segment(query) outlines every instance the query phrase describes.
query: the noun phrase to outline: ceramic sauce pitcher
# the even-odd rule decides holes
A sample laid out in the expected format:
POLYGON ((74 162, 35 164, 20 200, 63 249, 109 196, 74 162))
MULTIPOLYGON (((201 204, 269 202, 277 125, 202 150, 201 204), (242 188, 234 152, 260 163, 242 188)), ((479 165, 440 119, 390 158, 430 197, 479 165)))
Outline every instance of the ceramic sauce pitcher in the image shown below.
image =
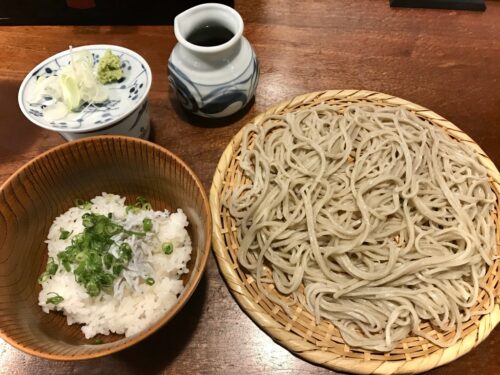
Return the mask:
POLYGON ((232 114, 243 108, 253 97, 257 85, 259 70, 256 56, 249 42, 243 35, 243 21, 238 12, 228 6, 212 3, 208 3, 193 7, 178 15, 174 21, 174 32, 178 42, 172 52, 168 62, 169 72, 169 81, 183 107, 197 115, 207 117, 224 117, 232 114))

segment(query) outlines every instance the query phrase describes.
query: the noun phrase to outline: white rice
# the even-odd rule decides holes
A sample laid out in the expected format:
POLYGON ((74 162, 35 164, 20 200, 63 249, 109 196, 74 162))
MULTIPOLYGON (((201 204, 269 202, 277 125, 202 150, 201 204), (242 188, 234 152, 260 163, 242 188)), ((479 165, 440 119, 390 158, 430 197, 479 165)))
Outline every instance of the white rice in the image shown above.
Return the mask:
MULTIPOLYGON (((43 283, 43 288, 39 295, 39 304, 47 314, 52 310, 62 311, 66 315, 68 324, 84 324, 81 328, 87 339, 99 334, 108 334, 112 332, 131 336, 145 329, 164 315, 176 302, 184 288, 180 276, 188 272, 187 265, 192 250, 191 241, 187 232, 188 221, 182 210, 172 213, 149 210, 142 210, 138 213, 126 212, 125 198, 112 194, 104 194, 91 199, 92 205, 91 210, 74 207, 55 219, 49 231, 47 243, 49 257, 56 259, 59 252, 64 251, 76 234, 83 232, 82 215, 87 212, 105 215, 112 213, 112 221, 118 223, 128 230, 137 230, 142 227, 143 218, 150 218, 153 223, 153 229, 145 237, 131 236, 124 240, 133 248, 133 258, 114 282, 112 295, 103 291, 96 297, 89 296, 84 287, 76 282, 73 273, 69 273, 60 265, 55 275, 43 283), (162 243, 169 241, 174 245, 174 251, 168 255, 164 254, 161 247, 162 243), (47 299, 55 294, 48 293, 56 293, 63 297, 63 301, 56 305, 46 303, 47 299), (74 232, 65 240, 59 239, 61 229, 74 232), (147 285, 143 280, 151 276, 156 282, 152 285, 147 285)), ((123 237, 119 235, 112 238, 119 244, 123 237)), ((114 246, 109 250, 113 254, 114 246)))

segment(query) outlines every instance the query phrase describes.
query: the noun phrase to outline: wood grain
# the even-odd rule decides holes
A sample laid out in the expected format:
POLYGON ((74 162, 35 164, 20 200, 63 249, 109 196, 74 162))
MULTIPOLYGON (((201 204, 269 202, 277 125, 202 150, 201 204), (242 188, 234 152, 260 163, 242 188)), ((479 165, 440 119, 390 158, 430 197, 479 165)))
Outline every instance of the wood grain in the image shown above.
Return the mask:
MULTIPOLYGON (((245 23, 245 35, 253 45, 260 63, 261 75, 255 101, 247 113, 225 125, 189 118, 179 108, 169 91, 166 72, 167 59, 175 43, 172 28, 167 26, 107 27, 0 27, 0 182, 4 180, 26 161, 64 140, 57 135, 30 125, 17 108, 17 90, 25 74, 36 64, 52 54, 67 48, 69 44, 114 43, 133 49, 146 58, 152 68, 154 80, 150 97, 152 124, 152 140, 176 153, 190 165, 208 190, 219 158, 227 144, 240 128, 258 113, 277 102, 307 92, 337 88, 358 88, 384 92, 401 97, 431 109, 457 125, 474 139, 496 164, 500 166, 500 74, 498 66, 500 59, 500 3, 489 1, 485 13, 458 11, 411 9, 390 9, 386 0, 319 0, 306 2, 295 0, 257 0, 253 1, 236 1, 236 9, 241 13, 245 23)), ((332 374, 330 370, 314 366, 292 355, 275 343, 244 314, 229 293, 211 255, 205 277, 193 297, 171 323, 144 342, 120 354, 81 363, 58 363, 41 360, 22 354, 3 342, 0 346, 0 373, 95 374, 114 371, 121 374, 149 373, 260 374, 332 374)), ((500 373, 499 336, 498 327, 479 348, 445 367, 434 370, 432 374, 471 374, 500 373)))
POLYGON ((211 220, 208 200, 200 181, 182 161, 165 149, 151 143, 127 137, 107 136, 63 144, 37 157, 15 173, 0 188, 0 337, 27 353, 54 360, 70 360, 96 358, 131 346, 153 333, 170 320, 183 306, 192 294, 202 276, 210 252, 211 220), (172 212, 180 208, 184 211, 190 224, 188 228, 193 250, 188 264, 189 272, 183 278, 185 288, 175 305, 158 321, 140 334, 126 338, 122 335, 97 336, 103 341, 103 345, 92 345, 92 341, 86 340, 78 325, 68 326, 64 315, 55 313, 45 314, 38 305, 38 294, 41 288, 37 280, 47 264, 47 247, 45 242, 48 231, 54 219, 74 205, 75 198, 89 200, 103 192, 112 192, 126 197, 129 204, 138 196, 146 196, 156 210, 168 210, 172 212))

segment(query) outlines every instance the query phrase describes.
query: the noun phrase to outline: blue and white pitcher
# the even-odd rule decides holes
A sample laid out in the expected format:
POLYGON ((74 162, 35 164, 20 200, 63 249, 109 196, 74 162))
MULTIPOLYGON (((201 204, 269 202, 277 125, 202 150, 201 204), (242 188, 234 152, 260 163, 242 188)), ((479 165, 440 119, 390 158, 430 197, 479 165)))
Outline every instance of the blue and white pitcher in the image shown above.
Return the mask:
POLYGON ((244 26, 241 16, 233 9, 225 5, 209 3, 193 7, 178 15, 174 21, 174 31, 178 42, 172 52, 168 62, 169 72, 169 81, 183 107, 197 115, 207 117, 224 117, 232 114, 243 108, 253 97, 257 84, 259 73, 259 68, 255 52, 246 38, 242 35, 244 26), (210 46, 203 46, 191 43, 187 40, 194 31, 207 24, 217 24, 230 31, 233 35, 229 40, 221 44, 210 46))

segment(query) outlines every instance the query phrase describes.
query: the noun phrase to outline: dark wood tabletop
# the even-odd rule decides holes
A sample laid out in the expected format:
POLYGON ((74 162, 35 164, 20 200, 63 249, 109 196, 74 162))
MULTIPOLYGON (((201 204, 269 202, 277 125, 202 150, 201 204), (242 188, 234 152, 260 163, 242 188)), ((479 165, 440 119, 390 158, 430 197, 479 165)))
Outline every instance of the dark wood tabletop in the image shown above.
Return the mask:
MULTIPOLYGON (((307 92, 329 89, 365 89, 392 94, 434 110, 468 133, 486 152, 498 167, 500 162, 500 2, 488 1, 486 12, 412 9, 390 9, 388 1, 374 0, 341 1, 243 0, 235 3, 245 22, 245 34, 254 47, 260 62, 261 74, 254 102, 246 113, 223 123, 192 119, 182 112, 169 89, 167 78, 167 60, 176 41, 171 26, 29 27, 0 27, 0 183, 34 156, 65 141, 56 133, 36 127, 23 117, 17 105, 17 93, 22 79, 37 63, 68 46, 102 43, 117 44, 135 50, 149 62, 154 78, 149 98, 152 127, 151 140, 173 151, 189 164, 201 179, 208 191, 218 159, 233 135, 255 115, 278 101, 307 92)), ((325 374, 333 372, 308 363, 292 355, 259 329, 235 302, 219 273, 215 260, 211 255, 204 278, 187 305, 170 323, 148 339, 125 351, 104 358, 80 362, 53 362, 26 355, 0 340, 0 374, 38 373, 43 374, 155 373, 188 374, 325 374)), ((477 349, 450 364, 429 373, 435 374, 500 374, 500 332, 498 327, 477 349)))

